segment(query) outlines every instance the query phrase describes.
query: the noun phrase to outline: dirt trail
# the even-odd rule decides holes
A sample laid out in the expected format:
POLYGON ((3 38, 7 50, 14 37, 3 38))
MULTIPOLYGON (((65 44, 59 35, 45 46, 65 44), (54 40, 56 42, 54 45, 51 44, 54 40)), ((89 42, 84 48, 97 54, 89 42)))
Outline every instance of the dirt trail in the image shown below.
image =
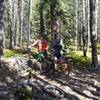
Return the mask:
MULTIPOLYGON (((92 71, 94 70, 80 69, 81 70, 76 69, 76 70, 72 72, 70 76, 64 75, 63 76, 59 74, 51 75, 47 77, 47 76, 42 75, 38 74, 40 73, 38 72, 34 75, 33 76, 34 79, 39 80, 44 83, 53 85, 64 91, 65 95, 63 99, 62 97, 62 100, 99 100, 100 96, 100 87, 96 84, 100 82, 100 74, 98 70, 92 71)), ((5 66, 5 64, 2 64, 1 68, 0 69, 0 77, 1 75, 0 80, 0 100, 15 100, 14 97, 15 86, 18 81, 23 78, 25 78, 25 75, 27 75, 25 71, 23 70, 18 70, 22 72, 21 73, 19 76, 18 73, 16 71, 14 66, 13 65, 10 71, 9 66, 5 66)))

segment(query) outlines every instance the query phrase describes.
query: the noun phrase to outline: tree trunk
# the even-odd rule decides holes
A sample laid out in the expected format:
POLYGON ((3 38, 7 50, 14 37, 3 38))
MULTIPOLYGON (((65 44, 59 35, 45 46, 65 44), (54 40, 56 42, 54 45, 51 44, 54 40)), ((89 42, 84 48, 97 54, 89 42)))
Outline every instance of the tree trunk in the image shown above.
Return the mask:
POLYGON ((86 34, 87 36, 86 29, 86 15, 85 4, 85 0, 83 0, 83 56, 86 57, 87 56, 86 52, 87 54, 87 41, 86 34))
POLYGON ((96 41, 98 37, 98 32, 97 28, 98 24, 98 0, 96 2, 96 10, 95 14, 96 20, 96 41))
POLYGON ((15 27, 14 34, 15 32, 14 37, 14 46, 16 46, 17 42, 17 18, 15 21, 15 27))
POLYGON ((97 37, 96 39, 97 30, 96 32, 97 28, 96 30, 97 26, 97 22, 96 24, 97 16, 96 18, 97 14, 96 16, 97 12, 96 14, 97 10, 97 8, 98 0, 90 0, 90 37, 91 41, 92 53, 92 66, 96 67, 98 63, 97 54, 97 49, 96 45, 97 37))
POLYGON ((18 17, 19 19, 18 14, 18 1, 16 0, 14 0, 14 11, 13 9, 14 15, 13 14, 14 18, 13 21, 14 19, 14 26, 13 24, 14 30, 13 29, 14 33, 14 45, 15 47, 17 43, 18 45, 18 36, 19 34, 18 29, 19 31, 18 26, 18 20, 19 22, 18 17))
POLYGON ((27 49, 28 51, 29 42, 31 33, 31 29, 32 19, 32 0, 29 0, 29 17, 28 15, 29 19, 28 26, 28 30, 27 43, 27 49))
POLYGON ((57 27, 56 21, 57 19, 55 13, 55 9, 57 4, 57 0, 51 0, 50 5, 50 23, 51 27, 50 25, 51 29, 51 44, 53 44, 54 40, 55 32, 54 31, 54 27, 57 27))
POLYGON ((23 42, 22 38, 23 28, 23 0, 19 0, 18 3, 18 10, 19 22, 19 39, 20 47, 22 47, 22 40, 23 42))
POLYGON ((2 20, 3 12, 3 0, 1 0, 0 3, 0 68, 1 66, 1 57, 3 54, 3 24, 2 20))
MULTIPOLYGON (((14 9, 15 5, 15 0, 12 0, 12 27, 13 39, 13 44, 14 44, 15 34, 15 16, 14 11, 15 13, 15 7, 14 9)), ((14 45, 13 45, 13 46, 14 46, 14 45)))
POLYGON ((78 0, 76 0, 76 50, 78 50, 78 0))
POLYGON ((16 7, 17 8, 16 11, 16 18, 17 16, 15 23, 16 21, 16 27, 15 38, 16 36, 15 41, 15 45, 18 44, 19 44, 19 37, 20 27, 19 29, 20 24, 18 23, 20 23, 20 19, 19 6, 19 2, 17 2, 16 7))
POLYGON ((21 20, 20 25, 21 23, 20 27, 21 25, 20 29, 21 27, 20 34, 20 45, 22 48, 23 44, 23 37, 22 39, 23 35, 23 0, 21 0, 21 12, 20 13, 21 17, 20 15, 21 19, 20 22, 21 20))
POLYGON ((90 20, 89 22, 90 16, 90 9, 89 0, 87 1, 88 5, 88 36, 87 45, 89 49, 90 43, 90 20))
POLYGON ((13 22, 12 19, 12 12, 13 14, 12 9, 12 2, 13 4, 12 0, 10 0, 8 1, 9 5, 9 6, 8 10, 9 8, 8 13, 9 18, 8 16, 9 26, 8 24, 9 30, 8 29, 9 35, 9 40, 10 38, 9 43, 9 49, 13 49, 13 35, 12 22, 13 22))
POLYGON ((83 18, 82 20, 83 16, 82 13, 83 13, 82 11, 80 18, 80 27, 79 36, 79 40, 78 38, 79 42, 79 50, 82 50, 82 40, 83 28, 83 18))
POLYGON ((44 34, 45 29, 44 25, 44 21, 43 8, 43 3, 41 1, 40 8, 40 33, 44 34))

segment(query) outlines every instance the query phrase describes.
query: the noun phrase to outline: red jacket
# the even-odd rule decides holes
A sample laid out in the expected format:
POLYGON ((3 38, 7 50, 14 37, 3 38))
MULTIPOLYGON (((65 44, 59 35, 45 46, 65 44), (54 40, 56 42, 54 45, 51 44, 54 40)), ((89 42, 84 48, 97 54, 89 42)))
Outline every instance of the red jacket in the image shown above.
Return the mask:
POLYGON ((42 52, 47 51, 48 47, 48 45, 46 41, 47 40, 39 40, 38 43, 38 48, 39 52, 42 52))

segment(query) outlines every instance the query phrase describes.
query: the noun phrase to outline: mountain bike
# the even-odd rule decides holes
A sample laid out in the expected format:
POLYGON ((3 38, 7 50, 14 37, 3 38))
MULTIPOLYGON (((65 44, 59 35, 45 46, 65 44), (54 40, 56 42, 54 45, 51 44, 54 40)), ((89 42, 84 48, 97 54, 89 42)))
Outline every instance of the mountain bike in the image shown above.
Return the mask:
POLYGON ((52 62, 53 60, 55 67, 55 72, 60 72, 58 73, 65 74, 67 71, 68 76, 69 75, 73 67, 76 66, 75 60, 71 57, 66 56, 66 52, 67 51, 63 50, 63 53, 62 53, 60 58, 58 60, 58 58, 54 56, 53 52, 51 53, 52 55, 52 60, 53 58, 52 62))

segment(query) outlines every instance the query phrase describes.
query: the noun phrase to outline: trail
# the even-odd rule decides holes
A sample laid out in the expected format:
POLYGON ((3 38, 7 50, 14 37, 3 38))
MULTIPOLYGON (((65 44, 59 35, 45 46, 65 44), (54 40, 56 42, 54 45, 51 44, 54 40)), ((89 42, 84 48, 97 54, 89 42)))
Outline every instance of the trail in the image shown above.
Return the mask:
MULTIPOLYGON (((100 83, 100 70, 99 72, 96 68, 93 72, 93 70, 81 69, 74 69, 70 75, 71 76, 57 74, 48 76, 48 77, 44 75, 41 75, 38 71, 33 75, 32 79, 37 80, 38 80, 45 85, 48 84, 54 86, 55 86, 64 92, 65 95, 64 96, 61 100, 99 100, 100 98, 100 87, 96 85, 99 83, 100 83)), ((16 65, 11 62, 12 66, 9 64, 5 62, 6 63, 2 63, 2 65, 0 69, 0 100, 15 100, 14 97, 15 87, 16 83, 20 81, 22 79, 26 79, 28 73, 26 69, 20 68, 21 67, 15 67, 16 65), (19 68, 19 71, 18 69, 19 68)))

